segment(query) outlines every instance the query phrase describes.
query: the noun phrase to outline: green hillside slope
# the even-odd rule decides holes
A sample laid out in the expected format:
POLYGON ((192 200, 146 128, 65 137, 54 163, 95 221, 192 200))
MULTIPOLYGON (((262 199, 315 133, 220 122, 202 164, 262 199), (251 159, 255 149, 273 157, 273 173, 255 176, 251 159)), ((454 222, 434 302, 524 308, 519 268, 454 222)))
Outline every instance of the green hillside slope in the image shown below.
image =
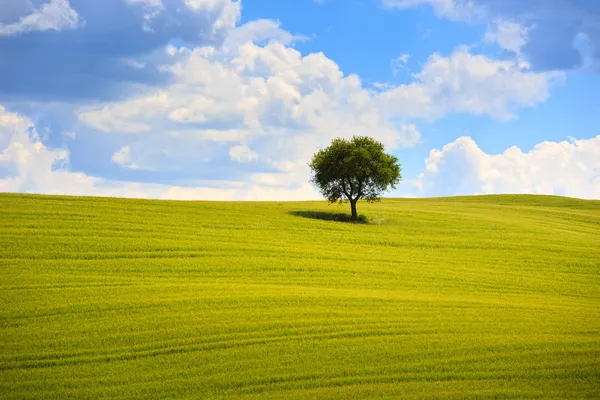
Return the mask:
POLYGON ((566 398, 600 398, 600 202, 541 196, 491 196, 417 200, 407 199, 387 200, 375 205, 359 204, 359 211, 368 215, 373 223, 362 225, 308 218, 321 212, 347 212, 346 208, 319 202, 267 203, 174 202, 2 194, 0 198, 0 398, 241 398, 248 399, 365 398, 415 399, 566 398))

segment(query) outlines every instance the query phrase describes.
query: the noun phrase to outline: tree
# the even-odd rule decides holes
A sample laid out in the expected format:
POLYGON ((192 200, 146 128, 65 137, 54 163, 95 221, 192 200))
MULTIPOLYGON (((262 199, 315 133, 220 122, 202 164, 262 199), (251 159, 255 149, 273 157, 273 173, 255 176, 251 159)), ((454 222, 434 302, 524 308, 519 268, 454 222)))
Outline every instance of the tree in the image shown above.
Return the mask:
POLYGON ((374 202, 380 200, 382 193, 390 188, 394 189, 401 179, 401 168, 396 157, 385 153, 383 144, 369 137, 361 136, 355 136, 349 140, 338 138, 333 140, 330 146, 315 153, 309 165, 313 173, 311 181, 316 185, 329 202, 350 201, 353 222, 358 219, 356 205, 359 199, 363 199, 369 202, 374 202))

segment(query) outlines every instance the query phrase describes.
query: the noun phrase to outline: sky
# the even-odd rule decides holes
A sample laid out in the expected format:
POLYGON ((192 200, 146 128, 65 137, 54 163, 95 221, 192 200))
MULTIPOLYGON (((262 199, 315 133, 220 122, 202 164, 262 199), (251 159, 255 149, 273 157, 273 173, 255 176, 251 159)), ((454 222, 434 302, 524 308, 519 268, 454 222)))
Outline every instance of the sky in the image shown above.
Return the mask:
POLYGON ((197 200, 310 200, 323 198, 311 184, 308 163, 316 150, 327 146, 333 138, 368 135, 383 143, 401 161, 403 180, 387 197, 425 197, 504 193, 550 194, 593 199, 600 199, 600 0, 125 0, 0 0, 0 192, 10 192, 197 200))

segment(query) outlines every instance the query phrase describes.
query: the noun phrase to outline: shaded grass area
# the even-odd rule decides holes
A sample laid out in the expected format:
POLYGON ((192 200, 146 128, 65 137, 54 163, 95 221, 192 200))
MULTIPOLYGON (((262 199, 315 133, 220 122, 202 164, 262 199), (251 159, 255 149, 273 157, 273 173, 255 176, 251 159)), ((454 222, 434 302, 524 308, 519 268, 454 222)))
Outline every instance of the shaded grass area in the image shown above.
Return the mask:
POLYGON ((432 199, 385 199, 380 203, 359 205, 372 220, 385 220, 382 224, 332 223, 336 210, 324 202, 251 203, 181 202, 2 194, 0 203, 0 398, 226 398, 255 399, 358 398, 423 399, 557 398, 594 399, 600 395, 600 202, 542 196, 490 196, 432 199))
POLYGON ((350 214, 335 212, 319 211, 301 210, 297 211, 291 211, 290 214, 300 217, 306 218, 323 220, 330 221, 343 222, 360 223, 364 224, 369 222, 368 217, 364 214, 359 214, 357 221, 352 221, 350 214))

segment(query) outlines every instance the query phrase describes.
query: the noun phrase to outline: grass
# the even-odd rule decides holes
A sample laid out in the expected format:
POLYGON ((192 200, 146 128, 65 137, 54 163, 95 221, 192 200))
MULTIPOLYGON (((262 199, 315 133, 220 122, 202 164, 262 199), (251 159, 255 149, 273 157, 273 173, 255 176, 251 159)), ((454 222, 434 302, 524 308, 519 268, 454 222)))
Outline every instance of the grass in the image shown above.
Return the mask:
POLYGON ((346 207, 330 206, 320 202, 261 203, 175 202, 2 194, 0 200, 0 397, 5 399, 132 398, 263 398, 518 399, 600 398, 600 202, 542 196, 491 196, 455 198, 386 200, 377 204, 359 204, 359 210, 378 223, 352 224, 327 220, 327 213, 347 212, 346 207))
POLYGON ((356 223, 369 223, 368 216, 364 214, 360 214, 355 222, 351 220, 351 215, 346 213, 340 212, 317 211, 303 210, 298 210, 294 211, 291 211, 290 214, 301 217, 329 221, 345 222, 356 223))

